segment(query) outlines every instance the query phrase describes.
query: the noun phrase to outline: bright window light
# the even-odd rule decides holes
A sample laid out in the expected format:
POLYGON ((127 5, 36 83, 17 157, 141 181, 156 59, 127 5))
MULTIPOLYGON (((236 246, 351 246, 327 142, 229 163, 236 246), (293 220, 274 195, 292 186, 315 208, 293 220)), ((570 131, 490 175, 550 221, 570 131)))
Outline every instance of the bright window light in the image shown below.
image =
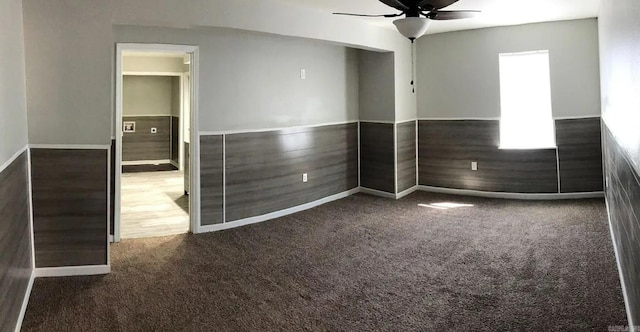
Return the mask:
POLYGON ((501 109, 500 132, 500 148, 507 149, 534 149, 555 147, 555 133, 552 113, 549 60, 549 54, 547 50, 519 53, 507 53, 499 54, 500 87, 501 109))
POLYGON ((418 204, 418 206, 423 207, 434 208, 432 209, 446 210, 455 208, 468 207, 472 207, 475 205, 469 204, 458 203, 448 202, 439 202, 441 203, 422 204, 418 204))

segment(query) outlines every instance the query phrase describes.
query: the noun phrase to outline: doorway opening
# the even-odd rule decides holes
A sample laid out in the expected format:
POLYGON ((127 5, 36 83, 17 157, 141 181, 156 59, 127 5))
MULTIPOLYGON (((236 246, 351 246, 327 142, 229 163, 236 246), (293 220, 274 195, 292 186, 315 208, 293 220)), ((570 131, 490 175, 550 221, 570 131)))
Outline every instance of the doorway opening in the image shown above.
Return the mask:
POLYGON ((197 194, 191 188, 197 188, 193 170, 197 162, 192 160, 197 147, 192 142, 198 130, 192 130, 196 112, 194 75, 198 49, 190 46, 134 44, 118 44, 116 66, 116 115, 115 124, 116 142, 114 222, 114 242, 122 239, 152 237, 194 232, 196 221, 192 212, 196 210, 197 194))

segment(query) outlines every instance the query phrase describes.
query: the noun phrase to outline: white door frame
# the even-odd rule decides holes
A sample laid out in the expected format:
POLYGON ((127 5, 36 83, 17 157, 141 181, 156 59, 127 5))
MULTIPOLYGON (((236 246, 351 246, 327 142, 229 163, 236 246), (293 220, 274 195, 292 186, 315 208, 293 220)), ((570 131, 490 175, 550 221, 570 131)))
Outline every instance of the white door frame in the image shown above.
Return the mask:
POLYGON ((192 112, 190 122, 190 159, 189 168, 190 180, 189 213, 191 222, 190 229, 192 233, 199 233, 200 217, 200 154, 198 120, 198 99, 199 83, 198 78, 199 50, 198 46, 181 45, 159 44, 116 43, 116 78, 115 128, 116 150, 115 157, 115 189, 114 212, 114 242, 120 242, 121 200, 122 153, 122 125, 123 105, 122 94, 123 80, 122 57, 124 51, 175 53, 187 53, 191 54, 190 74, 191 78, 191 106, 192 112))
MULTIPOLYGON (((188 111, 186 106, 184 97, 188 88, 184 87, 186 82, 190 82, 191 85, 193 84, 191 80, 191 73, 183 73, 180 78, 180 92, 181 96, 180 105, 180 122, 179 126, 180 130, 179 134, 180 146, 180 157, 179 161, 180 165, 180 170, 184 171, 185 159, 184 148, 184 144, 187 139, 183 134, 188 131, 190 135, 192 129, 191 125, 192 123, 190 117, 185 116, 186 112, 188 111), (188 118, 189 118, 189 127, 184 120, 188 118)), ((192 108, 191 102, 192 104, 193 99, 189 98, 189 108, 192 108)), ((190 97, 191 97, 193 85, 188 90, 190 97)), ((189 140, 188 144, 191 144, 191 134, 188 138, 189 140)))

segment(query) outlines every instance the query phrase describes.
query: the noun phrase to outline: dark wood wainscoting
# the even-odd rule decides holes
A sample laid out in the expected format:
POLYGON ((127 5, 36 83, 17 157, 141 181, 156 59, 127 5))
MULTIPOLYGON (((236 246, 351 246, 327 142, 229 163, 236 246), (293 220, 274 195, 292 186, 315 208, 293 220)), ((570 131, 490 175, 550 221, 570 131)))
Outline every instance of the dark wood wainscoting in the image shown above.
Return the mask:
POLYGON ((170 145, 171 151, 171 161, 178 165, 179 163, 179 149, 180 145, 179 134, 180 130, 179 126, 180 122, 180 117, 171 116, 171 141, 170 145))
POLYGON ((397 170, 398 184, 397 193, 399 193, 412 188, 417 185, 416 166, 416 121, 410 121, 397 124, 397 170))
POLYGON ((109 228, 110 232, 110 235, 114 235, 115 221, 115 198, 116 190, 115 186, 116 180, 116 165, 115 167, 116 161, 116 141, 115 139, 111 141, 110 156, 110 161, 109 165, 110 169, 110 202, 109 206, 110 214, 110 224, 109 228))
POLYGON ((171 116, 142 116, 138 117, 130 116, 124 116, 123 121, 135 121, 135 132, 131 133, 123 133, 122 161, 166 160, 170 160, 172 156, 171 149, 171 116), (157 129, 157 133, 151 133, 152 127, 157 129))
POLYGON ((609 130, 606 124, 603 125, 605 171, 608 184, 605 190, 607 202, 609 207, 609 215, 614 241, 619 257, 619 266, 626 289, 629 308, 633 322, 640 322, 640 262, 638 258, 640 254, 640 219, 640 174, 631 161, 632 160, 621 144, 609 130))
POLYGON ((556 120, 556 135, 559 157, 559 163, 561 192, 565 193, 580 192, 596 192, 603 191, 603 180, 601 130, 601 118, 596 118, 556 120))
POLYGON ((224 223, 223 208, 223 148, 224 139, 222 135, 212 135, 210 136, 200 136, 200 166, 201 172, 200 176, 201 198, 201 225, 210 225, 224 223))
POLYGON ((394 131, 394 124, 365 122, 360 122, 360 182, 361 186, 367 188, 394 194, 395 192, 395 154, 394 131))
POLYGON ((57 267, 107 264, 107 245, 106 241, 107 229, 107 150, 32 149, 32 178, 36 267, 57 267))
POLYGON ((20 314, 20 310, 28 287, 32 269, 32 259, 30 228, 29 227, 30 219, 28 189, 28 171, 27 152, 25 151, 5 169, 0 174, 0 233, 0 331, 14 331, 20 314))
POLYGON ((556 120, 555 124, 557 147, 557 155, 555 149, 519 150, 499 150, 499 120, 479 120, 419 121, 419 181, 421 185, 449 188, 499 192, 530 193, 560 193, 599 192, 603 190, 602 177, 603 179, 600 125, 600 117, 595 118, 556 120), (471 171, 471 161, 478 161, 478 171, 471 171))
POLYGON ((228 222, 261 215, 297 206, 356 188, 358 184, 358 132, 356 123, 315 127, 307 127, 265 132, 245 133, 226 135, 226 221, 228 222), (303 182, 303 172, 308 174, 308 182, 303 182))
POLYGON ((555 149, 527 150, 499 150, 499 122, 495 120, 458 120, 456 121, 419 121, 419 181, 421 185, 437 187, 497 192, 532 193, 558 193, 558 186, 557 158, 555 149), (474 161, 478 163, 478 171, 473 171, 470 164, 474 161))

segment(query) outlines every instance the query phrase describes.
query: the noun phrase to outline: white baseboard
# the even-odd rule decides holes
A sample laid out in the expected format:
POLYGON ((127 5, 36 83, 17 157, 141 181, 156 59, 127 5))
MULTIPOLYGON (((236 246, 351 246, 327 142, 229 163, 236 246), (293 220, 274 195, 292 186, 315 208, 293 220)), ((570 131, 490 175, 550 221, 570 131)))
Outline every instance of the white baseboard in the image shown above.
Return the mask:
POLYGON ((26 145, 24 147, 19 150, 12 156, 0 166, 0 173, 1 173, 7 168, 23 153, 28 150, 26 149, 30 146, 26 145))
POLYGON ((146 165, 154 165, 165 164, 169 164, 172 162, 168 159, 164 160, 151 160, 131 161, 122 161, 121 165, 124 166, 146 165))
POLYGON ((247 225, 261 222, 281 217, 306 210, 337 200, 348 197, 361 191, 359 187, 351 190, 330 196, 311 202, 286 209, 262 215, 216 225, 199 226, 198 233, 202 233, 218 231, 247 225))
POLYGON ((80 266, 58 267, 36 268, 35 271, 35 277, 55 277, 74 276, 93 275, 108 274, 111 270, 110 265, 91 265, 89 266, 80 266))
POLYGON ((375 196, 386 198, 396 199, 396 194, 386 192, 368 188, 363 187, 359 187, 359 192, 375 196))
POLYGON ((360 187, 360 192, 363 193, 375 196, 386 198, 397 199, 395 200, 400 199, 411 194, 419 189, 419 186, 415 185, 417 186, 415 186, 404 191, 396 194, 386 192, 368 188, 362 187, 360 187))
POLYGON ((24 296, 19 315, 16 325, 15 330, 16 332, 20 332, 28 304, 28 303, 33 285, 35 280, 35 269, 32 269, 30 277, 26 291, 24 296))
POLYGON ((405 197, 413 193, 419 189, 419 186, 415 185, 417 186, 415 186, 397 194, 395 196, 396 199, 400 199, 405 197))
POLYGON ((45 149, 66 150, 107 150, 111 148, 111 144, 29 144, 29 149, 45 149))
POLYGON ((605 204, 607 212, 607 219, 611 236, 612 244, 616 260, 617 269, 619 273, 619 278, 623 295, 628 322, 630 329, 632 332, 636 330, 633 320, 631 309, 629 302, 628 294, 626 284, 621 267, 621 261, 619 251, 617 245, 616 235, 614 232, 613 225, 611 220, 611 216, 610 209, 608 201, 605 200, 605 204))
POLYGON ((552 200, 575 199, 596 198, 600 198, 604 197, 604 192, 565 193, 545 193, 541 194, 533 193, 519 193, 497 192, 489 192, 473 190, 455 189, 437 187, 425 186, 421 185, 417 188, 422 191, 447 194, 461 195, 482 197, 495 198, 500 198, 524 200, 552 200))

